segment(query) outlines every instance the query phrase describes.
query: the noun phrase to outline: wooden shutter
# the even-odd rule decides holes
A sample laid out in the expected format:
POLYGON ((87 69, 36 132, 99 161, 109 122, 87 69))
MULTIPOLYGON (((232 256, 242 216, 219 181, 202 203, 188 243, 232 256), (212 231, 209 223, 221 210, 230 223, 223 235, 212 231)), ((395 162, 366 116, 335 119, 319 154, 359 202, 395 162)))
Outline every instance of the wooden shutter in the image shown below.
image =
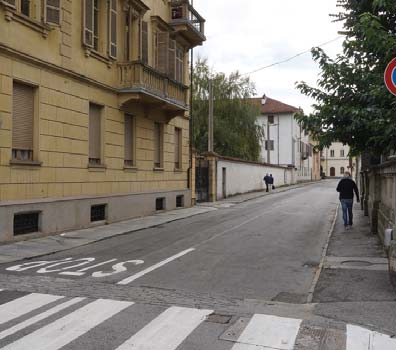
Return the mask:
POLYGON ((175 139, 174 141, 175 147, 175 151, 174 149, 175 155, 175 167, 176 169, 180 169, 181 167, 181 129, 177 128, 175 128, 175 136, 174 134, 175 139))
POLYGON ((161 146, 162 140, 161 129, 161 125, 158 123, 154 123, 154 167, 158 167, 157 168, 161 167, 161 146))
POLYGON ((125 156, 125 165, 130 165, 131 167, 134 163, 133 155, 134 145, 134 123, 133 116, 127 114, 126 113, 124 117, 125 125, 125 156))
POLYGON ((26 150, 33 151, 33 131, 34 109, 34 88, 18 83, 13 83, 13 107, 12 130, 12 148, 15 150, 26 150))
POLYGON ((184 54, 183 49, 179 47, 177 47, 176 54, 176 80, 180 82, 183 82, 183 78, 184 62, 184 57, 183 59, 184 54))
POLYGON ((89 47, 93 47, 94 40, 93 36, 94 36, 94 0, 83 0, 83 16, 84 20, 83 37, 83 43, 89 47))
POLYGON ((168 57, 169 63, 169 75, 172 79, 176 79, 176 41, 174 40, 170 40, 169 43, 169 59, 168 57))
POLYGON ((59 25, 60 23, 60 0, 46 0, 45 3, 45 18, 47 23, 55 24, 59 25))
POLYGON ((160 72, 164 73, 168 73, 169 69, 168 51, 169 45, 169 33, 165 32, 158 32, 157 35, 157 44, 156 53, 157 51, 156 67, 160 72))
POLYGON ((115 59, 117 58, 117 0, 110 0, 109 5, 109 56, 115 59))
POLYGON ((101 155, 101 111, 102 107, 98 106, 99 105, 90 104, 89 113, 89 157, 91 163, 100 163, 101 155))
POLYGON ((142 49, 141 47, 142 53, 142 59, 143 63, 148 64, 148 24, 146 21, 142 21, 142 44, 142 49))

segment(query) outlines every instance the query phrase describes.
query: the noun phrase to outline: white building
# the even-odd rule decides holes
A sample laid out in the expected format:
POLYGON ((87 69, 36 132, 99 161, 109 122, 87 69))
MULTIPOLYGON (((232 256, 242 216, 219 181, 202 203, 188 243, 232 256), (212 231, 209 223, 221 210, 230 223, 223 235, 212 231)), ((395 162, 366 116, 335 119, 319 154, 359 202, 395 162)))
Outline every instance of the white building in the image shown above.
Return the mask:
POLYGON ((306 181, 312 179, 312 163, 313 161, 312 154, 313 147, 309 142, 309 138, 308 134, 304 132, 293 116, 299 109, 276 100, 269 98, 264 95, 262 99, 254 99, 255 102, 260 104, 261 115, 257 118, 257 122, 264 128, 265 136, 261 146, 261 150, 260 161, 269 164, 293 166, 297 170, 298 176, 298 181, 306 181))
POLYGON ((333 142, 329 148, 324 148, 321 153, 321 172, 324 176, 329 177, 342 177, 345 171, 349 171, 354 177, 355 173, 356 160, 349 157, 349 153, 350 149, 348 145, 344 145, 340 142, 333 142))

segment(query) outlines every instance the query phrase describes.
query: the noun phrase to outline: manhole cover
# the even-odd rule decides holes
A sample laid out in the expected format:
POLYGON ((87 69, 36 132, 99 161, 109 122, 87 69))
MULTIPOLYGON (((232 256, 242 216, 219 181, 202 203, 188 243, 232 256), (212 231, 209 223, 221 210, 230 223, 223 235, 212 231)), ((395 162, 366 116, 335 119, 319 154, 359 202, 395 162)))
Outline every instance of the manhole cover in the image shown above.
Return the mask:
POLYGON ((353 266, 370 266, 375 265, 372 263, 367 261, 351 260, 349 261, 344 261, 340 264, 342 265, 353 266))
POLYGON ((229 323, 232 317, 231 315, 214 314, 214 313, 207 317, 206 322, 217 323, 221 324, 225 324, 229 323))

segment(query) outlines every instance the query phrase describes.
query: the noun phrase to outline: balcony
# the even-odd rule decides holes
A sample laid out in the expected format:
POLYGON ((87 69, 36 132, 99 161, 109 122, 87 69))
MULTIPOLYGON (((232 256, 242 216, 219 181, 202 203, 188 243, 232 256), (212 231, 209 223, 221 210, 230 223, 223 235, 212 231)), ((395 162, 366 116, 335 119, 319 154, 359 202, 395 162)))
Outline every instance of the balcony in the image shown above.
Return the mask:
POLYGON ((181 83, 175 81, 169 78, 165 75, 139 61, 123 63, 118 65, 119 72, 120 94, 120 106, 127 105, 128 103, 139 102, 147 107, 155 109, 158 108, 165 111, 170 118, 179 115, 184 115, 185 111, 188 110, 187 104, 188 92, 188 87, 181 83))
POLYGON ((171 0, 171 20, 170 24, 176 32, 183 36, 191 46, 191 48, 202 44, 206 39, 204 32, 204 25, 205 21, 193 7, 188 0, 171 0))

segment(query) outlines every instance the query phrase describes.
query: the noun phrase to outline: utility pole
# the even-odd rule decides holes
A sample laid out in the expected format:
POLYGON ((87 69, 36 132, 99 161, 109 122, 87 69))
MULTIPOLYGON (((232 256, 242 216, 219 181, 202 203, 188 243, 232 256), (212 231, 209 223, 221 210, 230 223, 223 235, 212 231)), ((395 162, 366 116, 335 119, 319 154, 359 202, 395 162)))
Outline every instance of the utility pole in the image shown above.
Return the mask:
POLYGON ((212 82, 213 81, 209 80, 209 109, 208 128, 208 152, 213 152, 214 150, 214 145, 213 147, 214 142, 213 129, 213 116, 214 104, 213 87, 212 82))

